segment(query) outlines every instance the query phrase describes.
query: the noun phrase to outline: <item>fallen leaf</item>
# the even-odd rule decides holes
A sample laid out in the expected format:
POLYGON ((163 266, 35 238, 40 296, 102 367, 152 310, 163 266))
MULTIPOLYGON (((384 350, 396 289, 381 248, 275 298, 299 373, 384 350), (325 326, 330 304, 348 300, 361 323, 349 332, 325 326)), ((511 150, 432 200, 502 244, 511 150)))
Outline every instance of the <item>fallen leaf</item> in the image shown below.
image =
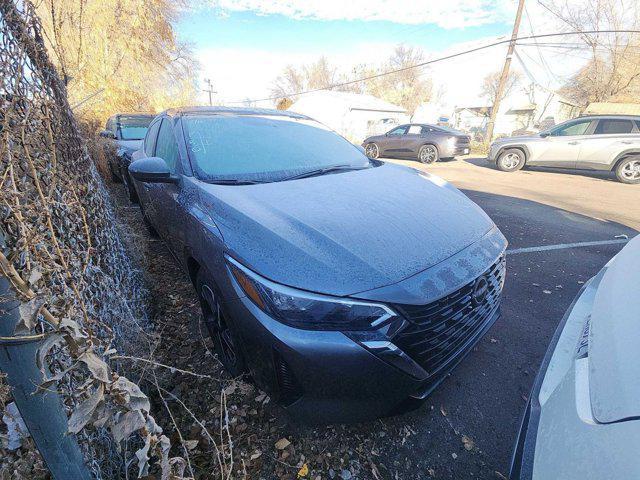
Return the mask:
POLYGON ((475 445, 474 444, 473 440, 469 437, 465 435, 462 436, 462 441, 465 449, 469 451, 473 449, 475 445))
POLYGON ((309 472, 309 469, 307 464, 305 463, 299 470, 297 474, 298 478, 302 478, 307 476, 309 472))
POLYGON ((290 445, 290 441, 289 440, 285 438, 282 438, 275 443, 275 448, 279 450, 283 450, 289 446, 290 445))
POLYGON ((184 444, 185 448, 190 451, 196 448, 199 442, 198 440, 185 440, 183 444, 184 444))
POLYGON ((256 460, 258 458, 263 454, 261 453, 263 452, 257 451, 250 456, 250 460, 256 460))

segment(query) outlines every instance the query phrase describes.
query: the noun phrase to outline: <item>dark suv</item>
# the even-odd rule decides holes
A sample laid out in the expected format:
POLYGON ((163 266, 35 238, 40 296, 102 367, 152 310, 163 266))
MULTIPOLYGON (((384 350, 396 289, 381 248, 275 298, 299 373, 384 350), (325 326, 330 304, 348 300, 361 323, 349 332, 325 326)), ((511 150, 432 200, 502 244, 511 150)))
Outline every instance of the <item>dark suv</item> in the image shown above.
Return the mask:
POLYGON ((368 159, 360 149, 309 117, 276 110, 218 108, 169 109, 152 122, 140 152, 145 156, 129 165, 146 222, 160 235, 188 273, 198 293, 206 323, 221 361, 233 376, 247 372, 290 411, 309 421, 356 421, 392 413, 409 401, 426 397, 497 319, 505 271, 504 253, 507 241, 489 217, 463 194, 442 179, 405 167, 368 159))

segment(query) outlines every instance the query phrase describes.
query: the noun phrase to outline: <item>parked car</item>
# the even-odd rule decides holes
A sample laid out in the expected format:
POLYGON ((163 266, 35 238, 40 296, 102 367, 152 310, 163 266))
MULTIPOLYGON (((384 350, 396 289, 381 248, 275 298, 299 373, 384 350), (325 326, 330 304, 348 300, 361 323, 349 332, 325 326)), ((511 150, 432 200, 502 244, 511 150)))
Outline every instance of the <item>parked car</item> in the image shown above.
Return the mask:
POLYGON ((536 135, 502 138, 497 140, 491 144, 488 160, 496 165, 502 171, 511 172, 519 170, 525 166, 538 166, 593 170, 613 171, 620 182, 632 184, 640 183, 640 116, 586 116, 564 122, 536 135))
POLYGON ((510 480, 560 479, 567 480, 623 479, 640 478, 640 457, 636 448, 640 443, 640 334, 637 315, 640 310, 640 235, 634 239, 595 276, 585 284, 565 315, 549 347, 528 402, 513 457, 510 480))
POLYGON ((109 118, 106 123, 105 129, 99 134, 103 137, 114 141, 116 149, 116 156, 108 155, 109 167, 113 182, 124 182, 128 192, 130 200, 135 201, 135 193, 131 186, 131 181, 128 172, 128 166, 131 162, 132 154, 141 147, 144 138, 148 127, 155 115, 145 114, 117 114, 109 118))
POLYGON ((475 344, 499 316, 500 297, 504 280, 506 240, 490 218, 463 194, 443 179, 405 167, 369 159, 358 148, 320 123, 288 111, 205 107, 168 110, 152 121, 141 151, 145 156, 129 165, 146 223, 161 236, 193 280, 218 357, 232 376, 249 372, 257 384, 297 416, 308 421, 355 421, 385 415, 427 396, 475 344))
POLYGON ((368 137, 362 144, 368 157, 375 159, 384 157, 407 158, 414 158, 425 164, 433 163, 441 159, 450 159, 456 156, 470 153, 470 137, 462 132, 445 126, 438 126, 426 124, 409 124, 396 127, 383 135, 368 137))

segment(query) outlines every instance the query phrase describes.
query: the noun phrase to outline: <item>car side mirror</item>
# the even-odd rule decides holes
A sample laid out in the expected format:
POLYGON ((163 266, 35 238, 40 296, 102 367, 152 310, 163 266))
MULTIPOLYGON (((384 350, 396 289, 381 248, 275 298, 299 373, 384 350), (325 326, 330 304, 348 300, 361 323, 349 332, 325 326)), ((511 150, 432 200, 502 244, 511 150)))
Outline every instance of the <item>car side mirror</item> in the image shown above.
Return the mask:
POLYGON ((539 134, 541 138, 545 138, 551 135, 550 134, 549 132, 540 132, 540 134, 539 134))
POLYGON ((138 159, 130 164, 128 168, 130 175, 136 180, 146 183, 178 183, 179 177, 171 173, 166 163, 162 158, 156 157, 148 157, 146 158, 138 159))
POLYGON ((115 139, 115 135, 111 131, 107 130, 102 130, 99 135, 104 138, 106 138, 115 139))

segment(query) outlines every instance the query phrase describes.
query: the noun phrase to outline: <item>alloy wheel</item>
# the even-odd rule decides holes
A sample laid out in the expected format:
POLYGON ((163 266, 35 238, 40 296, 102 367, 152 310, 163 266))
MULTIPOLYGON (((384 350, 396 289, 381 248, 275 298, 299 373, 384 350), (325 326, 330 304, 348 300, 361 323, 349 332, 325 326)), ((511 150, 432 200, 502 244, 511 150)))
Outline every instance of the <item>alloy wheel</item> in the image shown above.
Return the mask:
POLYGON ((438 157, 438 153, 436 147, 431 145, 422 146, 419 152, 419 160, 423 163, 432 163, 436 161, 438 157))
POLYGON ((502 161, 503 164, 506 169, 515 169, 519 164, 521 160, 520 156, 516 153, 507 153, 504 157, 502 161))
POLYGON ((223 364, 228 367, 232 367, 236 365, 238 360, 237 352, 235 343, 224 314, 221 308, 217 297, 209 286, 205 285, 202 286, 202 297, 204 301, 204 317, 205 323, 213 340, 218 354, 223 364))
POLYGON ((376 143, 370 143, 366 145, 365 149, 365 153, 368 157, 373 159, 377 159, 379 155, 379 149, 376 143))
POLYGON ((636 160, 629 162, 623 167, 621 171, 621 175, 626 179, 630 181, 635 181, 640 180, 640 160, 636 160))

